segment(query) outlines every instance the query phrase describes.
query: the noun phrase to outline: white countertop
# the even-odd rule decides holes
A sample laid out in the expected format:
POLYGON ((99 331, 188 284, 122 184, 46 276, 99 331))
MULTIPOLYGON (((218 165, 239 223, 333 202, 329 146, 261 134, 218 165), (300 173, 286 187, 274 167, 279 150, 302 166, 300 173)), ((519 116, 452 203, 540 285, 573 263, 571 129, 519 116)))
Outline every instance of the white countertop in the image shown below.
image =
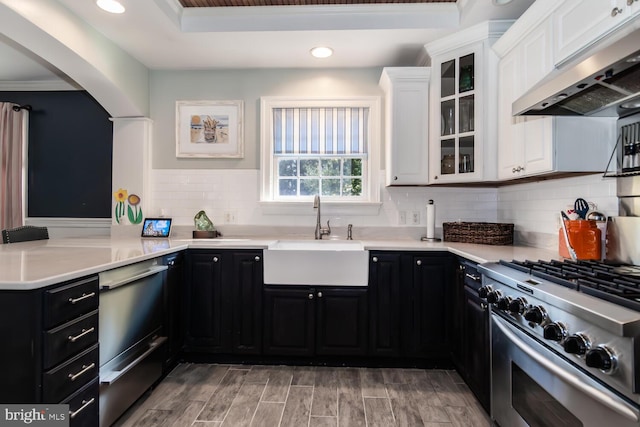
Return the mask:
MULTIPOLYGON (((208 239, 151 239, 104 237, 53 239, 0 245, 0 290, 31 290, 55 284, 130 264, 158 257, 190 248, 201 249, 224 248, 251 249, 266 249, 270 244, 275 242, 278 238, 208 239)), ((479 263, 508 259, 543 259, 547 260, 559 257, 557 251, 518 246, 498 246, 443 242, 425 242, 409 239, 396 240, 360 240, 367 250, 447 251, 479 263)))

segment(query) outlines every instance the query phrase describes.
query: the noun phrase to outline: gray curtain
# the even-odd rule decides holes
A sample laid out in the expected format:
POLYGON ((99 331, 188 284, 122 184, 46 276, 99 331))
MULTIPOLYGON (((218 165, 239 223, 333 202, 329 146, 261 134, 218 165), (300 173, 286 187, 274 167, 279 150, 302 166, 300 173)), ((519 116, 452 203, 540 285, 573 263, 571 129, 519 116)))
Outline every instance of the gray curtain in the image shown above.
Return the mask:
POLYGON ((23 225, 22 200, 23 189, 22 184, 23 154, 23 115, 28 113, 24 110, 14 111, 13 108, 16 104, 0 102, 0 229, 7 229, 23 225))

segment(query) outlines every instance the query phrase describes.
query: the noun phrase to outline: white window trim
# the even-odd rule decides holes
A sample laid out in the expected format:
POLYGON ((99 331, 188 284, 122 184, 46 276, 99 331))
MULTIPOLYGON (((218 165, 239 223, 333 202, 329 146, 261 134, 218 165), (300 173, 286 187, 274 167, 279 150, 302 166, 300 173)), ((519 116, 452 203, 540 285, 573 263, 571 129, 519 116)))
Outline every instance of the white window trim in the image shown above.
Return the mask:
POLYGON ((285 201, 276 199, 275 195, 274 182, 275 171, 273 169, 274 161, 272 133, 273 135, 273 108, 349 107, 368 107, 370 112, 369 117, 369 131, 368 164, 366 176, 367 182, 366 192, 361 200, 347 200, 343 201, 331 200, 323 201, 323 212, 326 205, 328 213, 377 215, 381 206, 380 199, 379 177, 380 173, 381 131, 381 98, 374 96, 357 96, 322 98, 269 96, 261 98, 261 118, 260 127, 261 137, 260 204, 265 214, 289 214, 308 213, 308 202, 299 200, 293 201, 285 201))

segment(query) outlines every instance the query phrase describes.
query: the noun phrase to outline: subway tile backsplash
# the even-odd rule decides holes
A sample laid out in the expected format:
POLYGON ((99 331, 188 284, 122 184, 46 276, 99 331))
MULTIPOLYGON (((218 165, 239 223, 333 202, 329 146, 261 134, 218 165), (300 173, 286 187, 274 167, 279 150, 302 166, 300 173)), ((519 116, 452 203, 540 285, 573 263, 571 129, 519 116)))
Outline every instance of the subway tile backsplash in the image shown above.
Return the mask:
MULTIPOLYGON (((425 225, 427 200, 434 199, 436 206, 436 227, 439 235, 443 222, 461 221, 508 222, 515 223, 516 242, 524 245, 548 248, 556 248, 559 211, 572 204, 575 198, 582 197, 597 204, 599 210, 608 215, 617 215, 617 204, 615 180, 607 180, 598 175, 585 176, 510 185, 501 187, 380 187, 382 207, 377 214, 364 215, 360 213, 352 215, 347 213, 332 217, 323 212, 323 221, 330 219, 337 228, 352 222, 357 227, 405 227, 413 230, 413 234, 420 235, 425 225), (416 211, 419 215, 419 225, 411 225, 411 219, 416 211), (404 212, 405 224, 400 223, 404 212)), ((154 169, 152 173, 150 214, 173 217, 177 226, 188 226, 193 224, 193 218, 199 210, 205 210, 217 226, 231 225, 280 226, 304 227, 314 223, 315 213, 310 204, 308 213, 295 215, 276 215, 264 213, 259 203, 259 171, 231 169, 199 170, 154 169)), ((379 181, 384 183, 384 170, 379 181)))

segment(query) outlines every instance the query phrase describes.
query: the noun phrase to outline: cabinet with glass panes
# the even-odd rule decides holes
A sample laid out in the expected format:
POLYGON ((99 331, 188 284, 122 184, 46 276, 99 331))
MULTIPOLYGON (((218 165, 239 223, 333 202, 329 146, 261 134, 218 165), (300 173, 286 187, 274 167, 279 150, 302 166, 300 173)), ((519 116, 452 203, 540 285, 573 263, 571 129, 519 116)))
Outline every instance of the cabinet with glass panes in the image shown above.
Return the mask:
POLYGON ((495 99, 492 103, 490 95, 497 92, 497 58, 490 45, 511 25, 503 21, 489 21, 425 46, 432 60, 430 135, 429 149, 430 169, 429 184, 436 184, 459 182, 490 181, 496 178, 497 116, 495 99))

